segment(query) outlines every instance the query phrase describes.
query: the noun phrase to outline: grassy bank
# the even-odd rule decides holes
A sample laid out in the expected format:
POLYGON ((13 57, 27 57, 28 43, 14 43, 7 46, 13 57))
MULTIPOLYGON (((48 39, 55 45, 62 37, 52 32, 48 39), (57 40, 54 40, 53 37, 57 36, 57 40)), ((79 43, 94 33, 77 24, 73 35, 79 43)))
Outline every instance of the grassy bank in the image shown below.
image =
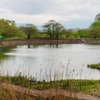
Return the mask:
POLYGON ((69 91, 75 92, 79 92, 92 95, 96 96, 100 96, 100 80, 73 80, 75 79, 71 80, 70 79, 68 80, 51 81, 49 82, 42 81, 30 80, 29 78, 25 77, 18 75, 20 76, 15 76, 11 77, 7 76, 8 77, 0 77, 0 83, 7 83, 12 84, 14 85, 28 88, 43 91, 41 90, 55 89, 59 89, 69 91))
MULTIPOLYGON (((7 72, 7 74, 2 73, 3 71, 4 70, 0 70, 0 100, 2 100, 86 100, 81 98, 87 97, 85 96, 83 96, 80 94, 81 99, 80 99, 77 93, 82 93, 98 97, 100 97, 100 80, 89 80, 83 79, 85 80, 79 79, 69 79, 70 73, 72 76, 75 70, 74 69, 68 73, 69 69, 68 71, 70 61, 69 59, 68 64, 65 68, 61 63, 57 69, 52 69, 52 65, 50 68, 44 69, 44 71, 43 72, 40 67, 40 72, 38 69, 38 72, 35 77, 30 76, 24 76, 27 74, 19 72, 20 70, 20 68, 17 72, 14 76, 10 76, 9 73, 11 72, 7 72), (66 80, 64 79, 66 76, 66 80)), ((100 98, 98 99, 91 99, 94 100, 99 100, 100 98)), ((6 68, 5 70, 7 70, 6 68)))
POLYGON ((100 70, 100 63, 96 64, 89 64, 88 67, 91 68, 100 70))

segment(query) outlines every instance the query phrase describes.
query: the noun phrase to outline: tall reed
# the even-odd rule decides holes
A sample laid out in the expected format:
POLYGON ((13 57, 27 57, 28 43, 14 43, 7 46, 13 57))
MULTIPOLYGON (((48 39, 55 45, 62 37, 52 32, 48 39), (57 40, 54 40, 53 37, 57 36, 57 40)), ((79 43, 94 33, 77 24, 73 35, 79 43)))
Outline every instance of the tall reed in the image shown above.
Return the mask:
MULTIPOLYGON (((76 85, 78 85, 73 77, 73 73, 75 72, 75 69, 70 70, 70 58, 67 63, 67 65, 63 65, 61 61, 58 66, 57 68, 53 62, 50 67, 46 66, 44 69, 43 66, 40 66, 40 68, 37 72, 35 76, 33 76, 29 75, 30 71, 29 69, 28 75, 26 75, 26 71, 24 69, 23 73, 19 71, 21 70, 19 69, 17 70, 14 76, 10 76, 10 70, 5 69, 0 71, 0 100, 34 100, 84 100, 84 98, 78 98, 77 92, 76 85), (72 80, 69 79, 72 78, 72 80)), ((82 70, 81 68, 80 78, 81 78, 82 70)))

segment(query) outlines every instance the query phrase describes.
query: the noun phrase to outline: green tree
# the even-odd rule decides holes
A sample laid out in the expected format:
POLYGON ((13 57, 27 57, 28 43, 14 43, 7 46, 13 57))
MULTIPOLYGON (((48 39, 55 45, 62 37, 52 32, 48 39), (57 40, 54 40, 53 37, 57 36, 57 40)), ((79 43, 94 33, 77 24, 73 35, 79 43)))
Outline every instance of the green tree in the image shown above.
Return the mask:
POLYGON ((11 26, 16 26, 16 25, 15 21, 10 20, 6 20, 7 24, 9 24, 11 26))
POLYGON ((95 21, 97 22, 93 22, 90 27, 90 28, 95 27, 99 27, 100 29, 100 21, 95 21))
POLYGON ((29 39, 33 36, 31 35, 36 35, 34 34, 38 33, 38 31, 35 25, 31 24, 26 24, 25 26, 21 26, 19 29, 21 30, 26 34, 28 39, 29 39))
POLYGON ((93 39, 100 38, 100 21, 96 21, 92 23, 88 30, 88 36, 91 38, 95 38, 93 39))
POLYGON ((67 36, 65 37, 67 38, 71 37, 69 36, 73 34, 72 33, 70 30, 65 29, 63 30, 61 35, 67 36))
POLYGON ((56 22, 54 25, 54 34, 57 39, 58 39, 61 33, 63 32, 64 28, 60 23, 56 22))
POLYGON ((88 36, 87 29, 81 29, 77 31, 79 35, 80 38, 87 38, 88 36))
POLYGON ((95 20, 96 21, 100 21, 100 13, 96 15, 95 20))
POLYGON ((60 34, 64 29, 64 27, 59 23, 54 20, 49 20, 48 22, 43 25, 44 31, 46 33, 51 37, 49 38, 57 38, 58 39, 60 34))
POLYGON ((15 36, 18 32, 18 28, 15 26, 15 22, 13 21, 2 19, 0 19, 0 34, 5 37, 11 37, 15 36))
POLYGON ((100 38, 100 28, 98 27, 93 27, 88 30, 88 36, 91 38, 95 38, 93 39, 100 38))

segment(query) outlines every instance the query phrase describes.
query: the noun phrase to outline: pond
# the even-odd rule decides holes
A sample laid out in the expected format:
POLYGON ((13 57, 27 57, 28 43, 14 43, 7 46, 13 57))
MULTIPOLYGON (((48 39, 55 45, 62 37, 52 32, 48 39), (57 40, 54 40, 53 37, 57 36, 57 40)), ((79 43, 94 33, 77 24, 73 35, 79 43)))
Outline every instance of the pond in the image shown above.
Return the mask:
MULTIPOLYGON (((72 78, 79 79, 100 79, 100 71, 95 69, 88 68, 87 65, 88 64, 96 63, 100 63, 100 45, 79 44, 46 44, 44 45, 20 45, 12 47, 8 47, 0 48, 0 53, 1 57, 0 64, 0 74, 3 75, 9 74, 10 75, 14 75, 20 72, 24 75, 35 76, 45 78, 46 76, 48 77, 52 77, 53 74, 55 76, 59 76, 59 77, 64 79, 69 78, 74 79, 72 78), (51 74, 52 72, 52 75, 51 74)), ((56 78, 57 80, 57 77, 56 78)))

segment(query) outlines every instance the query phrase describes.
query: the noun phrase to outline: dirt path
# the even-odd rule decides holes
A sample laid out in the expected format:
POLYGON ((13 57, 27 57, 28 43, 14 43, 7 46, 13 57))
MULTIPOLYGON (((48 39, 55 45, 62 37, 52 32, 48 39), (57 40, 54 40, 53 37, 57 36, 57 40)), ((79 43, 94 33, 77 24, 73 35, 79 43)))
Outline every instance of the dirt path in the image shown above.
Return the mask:
POLYGON ((35 90, 31 89, 18 86, 8 84, 4 83, 0 83, 0 88, 6 88, 10 90, 17 91, 17 92, 26 93, 34 96, 38 96, 45 97, 46 98, 52 96, 50 97, 57 95, 61 95, 69 97, 72 97, 80 99, 89 100, 100 100, 100 98, 99 97, 95 97, 93 96, 80 93, 77 93, 64 90, 58 89, 52 89, 40 91, 39 90, 35 90))

